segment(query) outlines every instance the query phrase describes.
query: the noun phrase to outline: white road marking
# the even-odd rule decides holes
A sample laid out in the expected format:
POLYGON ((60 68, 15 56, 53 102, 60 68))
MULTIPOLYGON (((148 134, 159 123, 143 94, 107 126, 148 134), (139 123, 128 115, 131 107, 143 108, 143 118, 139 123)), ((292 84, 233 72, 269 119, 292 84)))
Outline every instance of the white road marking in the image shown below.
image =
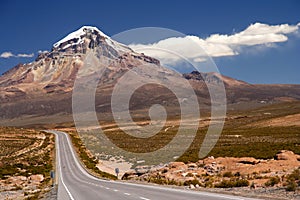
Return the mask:
POLYGON ((118 190, 116 189, 113 190, 116 192, 118 192, 118 190))
POLYGON ((111 188, 105 187, 105 189, 109 190, 111 188))
POLYGON ((132 194, 128 193, 124 193, 124 194, 129 196, 130 195, 132 194))
POLYGON ((145 200, 151 200, 149 199, 144 197, 140 197, 140 199, 145 200))

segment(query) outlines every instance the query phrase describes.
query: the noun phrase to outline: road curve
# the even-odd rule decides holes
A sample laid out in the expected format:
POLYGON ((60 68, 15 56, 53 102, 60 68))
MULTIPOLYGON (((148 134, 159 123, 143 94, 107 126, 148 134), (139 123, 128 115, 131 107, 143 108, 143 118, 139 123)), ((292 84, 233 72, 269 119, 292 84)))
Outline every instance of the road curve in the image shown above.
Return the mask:
POLYGON ((56 172, 57 172, 56 181, 58 184, 58 200, 65 200, 69 199, 74 200, 113 200, 163 200, 180 200, 184 199, 189 200, 250 200, 250 198, 203 192, 193 191, 181 189, 175 189, 164 187, 129 183, 117 181, 111 181, 99 179, 87 173, 87 171, 80 165, 68 135, 63 132, 50 130, 46 132, 56 134, 56 157, 57 161, 56 172))

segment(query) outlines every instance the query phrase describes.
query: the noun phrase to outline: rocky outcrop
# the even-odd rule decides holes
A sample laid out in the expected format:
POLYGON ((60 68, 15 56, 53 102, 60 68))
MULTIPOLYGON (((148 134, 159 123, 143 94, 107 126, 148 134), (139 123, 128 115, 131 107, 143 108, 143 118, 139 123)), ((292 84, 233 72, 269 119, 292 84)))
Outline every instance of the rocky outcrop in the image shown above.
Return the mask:
POLYGON ((29 178, 29 179, 31 182, 39 184, 40 183, 43 181, 44 181, 44 176, 41 174, 37 174, 35 175, 31 175, 29 178))
MULTIPOLYGON (((275 156, 276 160, 272 159, 268 160, 257 159, 249 157, 236 158, 232 157, 218 157, 220 158, 209 157, 194 163, 172 162, 165 165, 155 166, 143 166, 129 172, 125 173, 122 179, 129 179, 165 184, 169 184, 186 185, 193 189, 198 183, 198 186, 207 187, 222 186, 230 183, 233 187, 235 184, 239 186, 251 181, 256 187, 265 187, 265 183, 269 181, 269 178, 279 176, 282 180, 289 174, 300 167, 299 155, 295 154, 290 151, 282 150, 275 156), (237 182, 242 179, 244 181, 237 182)), ((283 184, 282 182, 277 184, 283 184)))
POLYGON ((285 150, 281 150, 280 152, 276 154, 275 159, 276 160, 287 160, 287 161, 289 160, 300 161, 300 156, 296 154, 293 153, 295 152, 285 150))
POLYGON ((197 71, 193 71, 190 73, 183 74, 183 77, 189 80, 193 80, 204 81, 203 77, 201 73, 197 71))

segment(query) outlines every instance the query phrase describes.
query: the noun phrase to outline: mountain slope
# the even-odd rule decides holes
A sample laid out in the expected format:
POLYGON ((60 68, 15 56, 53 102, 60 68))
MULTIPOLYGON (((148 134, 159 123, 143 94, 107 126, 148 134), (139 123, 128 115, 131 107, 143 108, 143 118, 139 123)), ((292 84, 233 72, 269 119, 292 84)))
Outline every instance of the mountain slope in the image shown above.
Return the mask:
POLYGON ((300 100, 300 85, 294 84, 250 84, 246 82, 238 80, 216 73, 202 73, 195 71, 187 74, 183 74, 184 77, 190 81, 193 86, 196 90, 201 90, 205 84, 212 84, 220 82, 222 80, 226 89, 226 93, 227 99, 228 104, 241 103, 241 102, 254 101, 261 103, 273 103, 281 101, 287 101, 300 100))
MULTIPOLYGON (((136 74, 131 78, 131 86, 145 80, 152 80, 156 83, 168 81, 180 89, 184 82, 188 81, 194 89, 201 107, 207 110, 210 110, 210 96, 206 85, 218 84, 223 81, 226 89, 228 104, 238 104, 241 102, 259 102, 263 101, 268 102, 273 102, 285 100, 300 100, 300 89, 299 85, 255 85, 240 81, 215 73, 205 73, 193 72, 181 75, 160 65, 159 60, 142 54, 137 53, 128 47, 113 40, 98 29, 90 26, 85 26, 68 35, 53 45, 52 51, 40 53, 34 62, 25 64, 20 64, 0 76, 0 114, 1 123, 7 125, 16 121, 20 121, 26 118, 43 116, 47 119, 54 118, 58 121, 71 121, 72 106, 72 94, 74 82, 77 76, 82 76, 91 81, 95 81, 99 82, 96 92, 95 104, 97 112, 101 114, 106 113, 111 113, 111 95, 115 86, 124 74, 126 74, 129 70, 136 74), (87 56, 92 54, 100 65, 104 65, 101 77, 95 77, 95 73, 100 70, 99 65, 90 65, 88 68, 84 67, 87 63, 87 56), (68 117, 63 120, 58 117, 63 115, 68 117), (77 73, 81 70, 81 74, 77 73)), ((138 114, 142 113, 153 104, 161 104, 163 101, 166 108, 170 112, 172 116, 178 116, 180 112, 179 108, 178 100, 174 94, 167 88, 162 87, 158 84, 149 84, 144 87, 138 88, 134 94, 130 104, 130 109, 138 111, 138 114)), ((45 119, 42 123, 49 123, 45 119)), ((29 121, 28 124, 33 123, 29 121)))
MULTIPOLYGON (((106 104, 110 102, 109 97, 113 87, 121 76, 130 69, 136 68, 137 77, 147 77, 146 68, 142 70, 142 66, 149 64, 158 72, 167 74, 182 80, 181 76, 170 70, 161 66, 158 60, 145 55, 134 52, 130 48, 111 39, 95 27, 85 26, 70 34, 55 44, 50 52, 42 52, 33 63, 21 64, 4 73, 0 78, 0 100, 1 106, 0 108, 1 118, 6 119, 20 117, 24 115, 51 115, 59 113, 66 113, 71 114, 71 100, 73 85, 79 70, 89 63, 84 63, 88 54, 93 54, 96 59, 106 60, 103 76, 99 79, 99 89, 100 99, 97 99, 98 104, 106 104)), ((84 70, 82 75, 88 78, 93 76, 100 66, 92 65, 84 70)))

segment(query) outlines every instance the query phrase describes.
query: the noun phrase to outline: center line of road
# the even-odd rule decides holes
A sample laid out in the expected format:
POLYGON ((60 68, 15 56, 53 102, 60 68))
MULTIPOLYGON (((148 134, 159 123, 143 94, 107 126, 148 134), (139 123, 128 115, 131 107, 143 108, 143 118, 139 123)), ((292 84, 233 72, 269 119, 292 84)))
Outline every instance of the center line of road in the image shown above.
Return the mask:
POLYGON ((144 197, 140 197, 140 199, 147 200, 151 200, 149 199, 144 197))
POLYGON ((131 195, 128 193, 123 193, 126 195, 131 195))
POLYGON ((105 189, 109 190, 111 188, 105 187, 105 189))
POLYGON ((116 192, 119 190, 115 189, 113 190, 116 192))

